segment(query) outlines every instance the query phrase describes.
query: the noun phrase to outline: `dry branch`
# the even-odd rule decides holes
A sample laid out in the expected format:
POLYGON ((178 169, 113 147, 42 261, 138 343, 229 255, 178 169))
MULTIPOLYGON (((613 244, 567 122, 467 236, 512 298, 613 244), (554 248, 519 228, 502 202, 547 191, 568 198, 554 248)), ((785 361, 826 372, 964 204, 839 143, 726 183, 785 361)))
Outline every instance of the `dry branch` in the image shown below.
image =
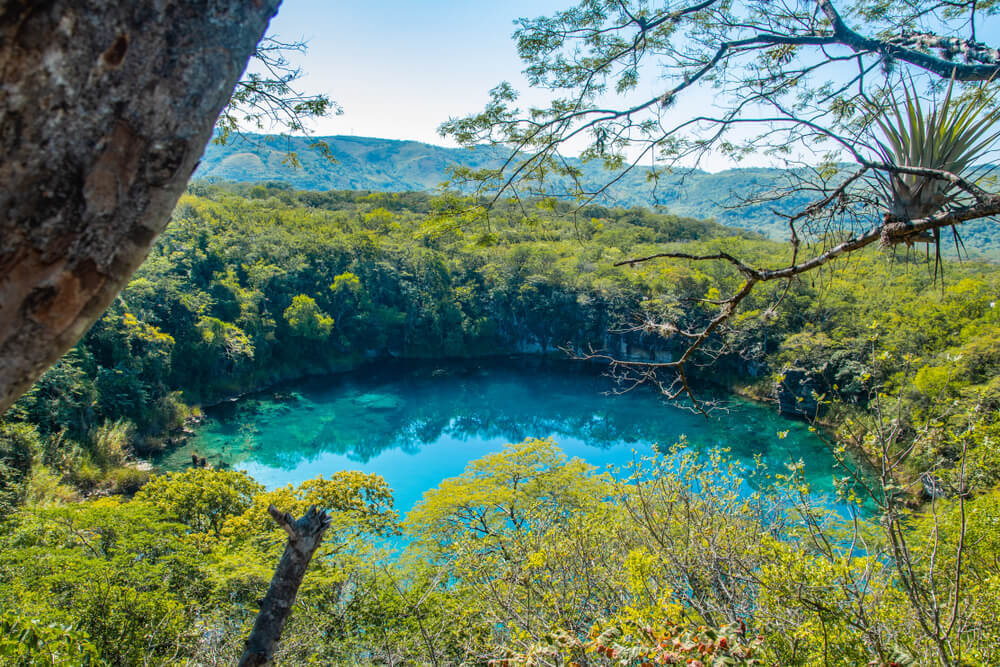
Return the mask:
POLYGON ((272 664, 273 656, 285 624, 289 617, 306 570, 330 523, 330 518, 326 512, 311 506, 304 516, 297 520, 288 513, 281 512, 273 505, 269 505, 268 512, 288 535, 288 541, 263 601, 239 663, 239 667, 255 667, 272 664))

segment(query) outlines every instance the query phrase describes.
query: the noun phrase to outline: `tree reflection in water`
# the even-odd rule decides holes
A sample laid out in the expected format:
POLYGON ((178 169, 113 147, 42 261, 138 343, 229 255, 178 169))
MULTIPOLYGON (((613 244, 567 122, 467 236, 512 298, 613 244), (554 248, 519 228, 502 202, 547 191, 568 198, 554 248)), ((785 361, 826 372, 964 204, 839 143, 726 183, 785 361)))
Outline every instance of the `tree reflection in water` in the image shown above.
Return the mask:
POLYGON ((784 471, 786 462, 803 460, 807 477, 818 493, 832 491, 833 460, 823 443, 801 422, 784 419, 769 405, 755 404, 736 397, 724 397, 728 408, 708 420, 679 406, 666 404, 660 396, 644 388, 624 395, 605 395, 615 386, 595 368, 581 363, 525 358, 447 363, 387 363, 344 375, 301 381, 207 410, 209 420, 189 444, 168 454, 161 462, 165 468, 182 468, 193 449, 217 466, 245 469, 269 486, 295 482, 349 467, 382 474, 397 491, 397 507, 406 511, 422 492, 460 471, 468 461, 527 437, 553 437, 567 453, 598 465, 624 465, 637 455, 653 454, 655 444, 667 449, 684 436, 688 446, 698 449, 727 448, 738 462, 751 468, 757 455, 769 470, 784 471))

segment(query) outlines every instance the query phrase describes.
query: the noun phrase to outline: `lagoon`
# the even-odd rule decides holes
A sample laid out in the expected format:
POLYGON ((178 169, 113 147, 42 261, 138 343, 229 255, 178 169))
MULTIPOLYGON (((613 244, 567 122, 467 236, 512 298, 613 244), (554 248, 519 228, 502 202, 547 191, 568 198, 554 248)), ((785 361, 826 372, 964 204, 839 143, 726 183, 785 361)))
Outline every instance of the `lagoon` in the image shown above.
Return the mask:
POLYGON ((734 396, 721 396, 724 407, 707 418, 681 405, 671 404, 647 386, 619 395, 610 395, 618 386, 591 364, 533 357, 515 357, 472 361, 375 364, 352 373, 302 380, 206 409, 207 419, 190 442, 164 456, 158 463, 169 470, 189 466, 193 451, 214 466, 244 470, 270 489, 346 469, 381 474, 393 489, 397 508, 404 514, 429 490, 447 478, 460 474, 468 462, 528 437, 552 437, 564 452, 600 467, 626 465, 635 458, 668 449, 679 441, 701 452, 724 447, 742 466, 753 467, 757 456, 771 472, 785 472, 787 464, 802 460, 806 478, 816 494, 832 494, 835 463, 827 447, 806 423, 779 415, 775 407, 734 396))

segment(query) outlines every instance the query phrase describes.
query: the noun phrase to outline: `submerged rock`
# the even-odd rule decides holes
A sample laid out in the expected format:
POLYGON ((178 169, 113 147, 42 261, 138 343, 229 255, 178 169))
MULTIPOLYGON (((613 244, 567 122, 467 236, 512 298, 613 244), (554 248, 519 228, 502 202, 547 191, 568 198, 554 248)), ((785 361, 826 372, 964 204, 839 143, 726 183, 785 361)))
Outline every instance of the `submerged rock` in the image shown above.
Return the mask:
POLYGON ((404 400, 394 394, 378 393, 366 393, 353 398, 353 403, 370 410, 395 410, 400 408, 405 404, 404 400))

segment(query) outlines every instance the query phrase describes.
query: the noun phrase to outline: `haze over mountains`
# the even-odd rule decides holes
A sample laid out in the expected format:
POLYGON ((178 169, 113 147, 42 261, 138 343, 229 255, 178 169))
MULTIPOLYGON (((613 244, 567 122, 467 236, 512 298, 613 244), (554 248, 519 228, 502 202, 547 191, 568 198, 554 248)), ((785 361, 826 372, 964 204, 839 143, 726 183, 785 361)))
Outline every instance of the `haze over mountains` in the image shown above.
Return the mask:
MULTIPOLYGON (((300 189, 319 190, 426 191, 435 189, 448 178, 448 166, 456 164, 472 167, 495 166, 502 157, 501 151, 489 147, 449 148, 417 142, 349 136, 303 138, 247 134, 232 138, 224 145, 209 144, 193 178, 211 181, 257 182, 280 181, 300 189), (336 162, 331 162, 309 145, 318 140, 326 141, 336 162), (298 167, 286 165, 289 152, 295 152, 300 163, 298 167)), ((622 206, 661 207, 674 214, 702 218, 713 218, 722 224, 758 232, 775 239, 785 239, 788 232, 786 222, 771 211, 772 204, 758 204, 732 209, 733 205, 749 195, 769 190, 783 182, 784 170, 764 168, 736 168, 713 173, 697 171, 665 175, 654 185, 647 177, 647 169, 636 169, 615 185, 601 203, 622 206)), ((1000 231, 992 221, 980 221, 965 226, 961 234, 970 252, 1000 257, 1000 231)), ((802 193, 785 198, 777 208, 785 212, 800 211, 811 199, 802 193)), ((586 181, 596 184, 604 182, 607 173, 592 163, 583 165, 586 181)))

